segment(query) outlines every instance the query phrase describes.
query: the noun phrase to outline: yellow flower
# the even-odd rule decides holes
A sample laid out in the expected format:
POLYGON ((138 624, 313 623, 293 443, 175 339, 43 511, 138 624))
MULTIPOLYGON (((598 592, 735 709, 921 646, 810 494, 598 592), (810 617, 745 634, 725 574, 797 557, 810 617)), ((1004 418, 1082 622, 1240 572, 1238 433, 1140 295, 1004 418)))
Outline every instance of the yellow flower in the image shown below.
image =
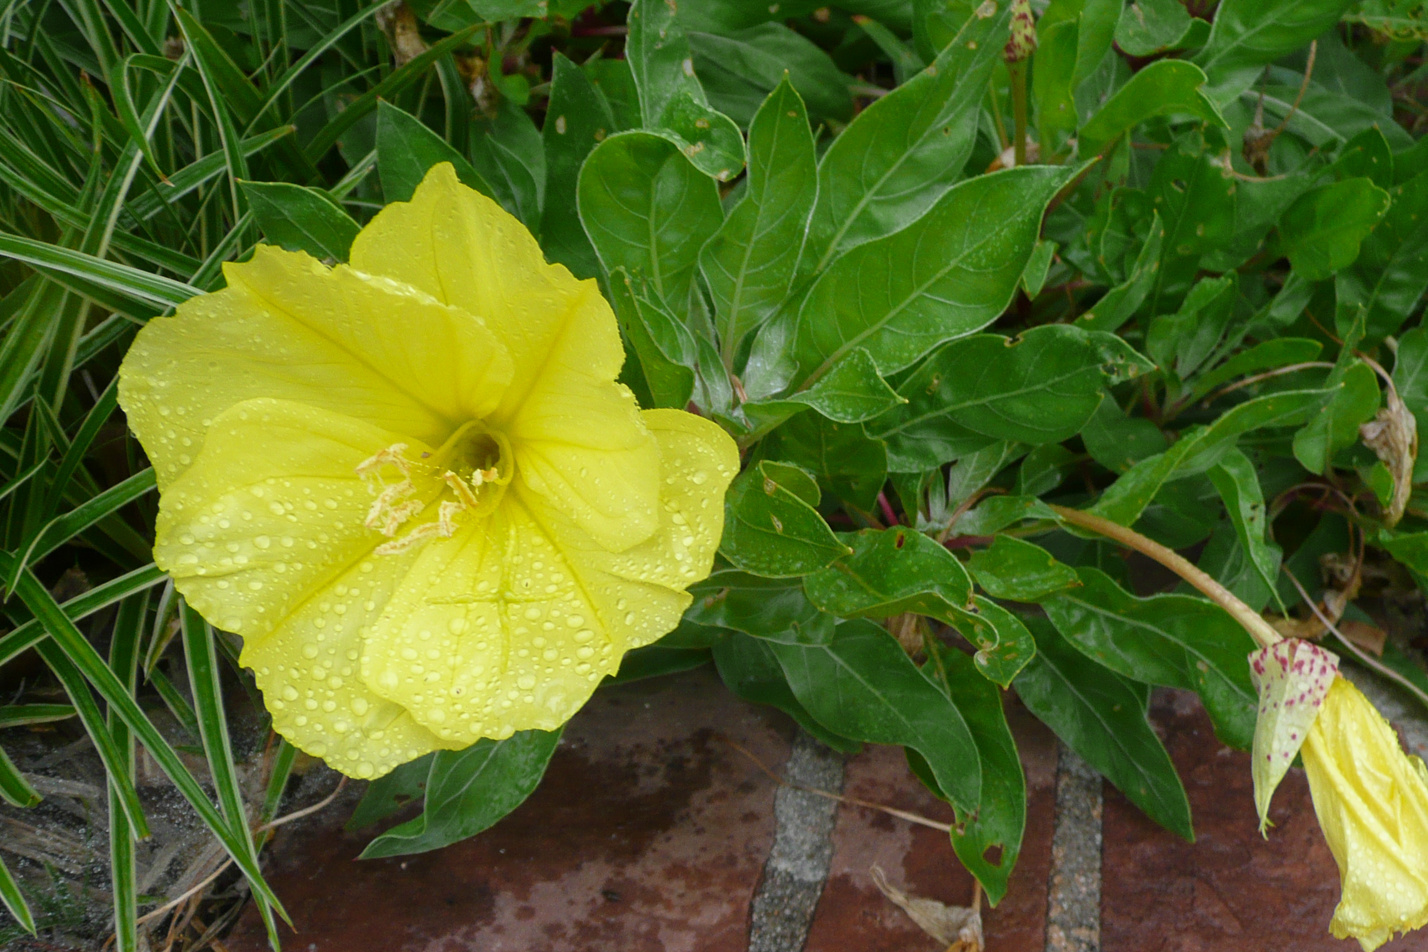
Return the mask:
POLYGON ((630 392, 615 381, 624 357, 615 319, 593 280, 578 281, 563 267, 547 264, 526 228, 485 197, 461 185, 446 164, 433 168, 410 202, 389 205, 357 236, 349 265, 328 269, 308 255, 260 246, 250 262, 226 266, 227 289, 193 299, 142 329, 121 370, 121 402, 157 473, 161 494, 154 556, 192 606, 211 622, 244 637, 242 662, 253 669, 278 732, 348 775, 374 778, 421 754, 565 723, 629 649, 653 642, 674 627, 691 599, 684 588, 708 575, 722 531, 723 495, 738 466, 737 448, 716 424, 679 410, 640 410, 630 392))
POLYGON ((1396 931, 1408 931, 1428 924, 1428 775, 1421 760, 1405 755, 1392 728, 1356 687, 1342 677, 1336 679, 1301 748, 1316 813, 1341 873, 1342 896, 1330 926, 1336 938, 1354 937, 1370 952, 1390 939, 1396 931))

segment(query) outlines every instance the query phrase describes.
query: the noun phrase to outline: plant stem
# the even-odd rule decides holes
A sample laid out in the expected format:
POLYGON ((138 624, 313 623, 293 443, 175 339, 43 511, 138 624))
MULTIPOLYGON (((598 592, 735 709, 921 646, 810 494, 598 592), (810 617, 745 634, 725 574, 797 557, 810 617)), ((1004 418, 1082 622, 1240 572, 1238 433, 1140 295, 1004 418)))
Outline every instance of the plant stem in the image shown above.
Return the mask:
POLYGON ((1268 647, 1283 640, 1282 636, 1257 613, 1207 574, 1175 552, 1135 531, 1104 518, 1085 511, 1047 504, 1064 521, 1107 537, 1154 560, 1179 576, 1236 619, 1261 647, 1268 647))
POLYGON ((1013 144, 1015 167, 1025 166, 1027 159, 1026 149, 1028 120, 1026 69, 1026 60, 1007 63, 1011 84, 1014 129, 1013 134, 1013 144))

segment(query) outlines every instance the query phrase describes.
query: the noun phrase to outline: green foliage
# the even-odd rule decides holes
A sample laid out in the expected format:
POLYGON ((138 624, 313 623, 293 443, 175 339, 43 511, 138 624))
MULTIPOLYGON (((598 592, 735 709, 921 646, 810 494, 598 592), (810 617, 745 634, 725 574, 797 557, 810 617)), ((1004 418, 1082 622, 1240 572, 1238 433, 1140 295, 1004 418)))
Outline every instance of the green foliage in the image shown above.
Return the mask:
MULTIPOLYGON (((1089 510, 1182 552, 1254 609, 1293 609, 1286 571, 1321 595, 1320 557, 1362 552, 1428 589, 1428 505, 1408 481, 1428 480, 1411 447, 1366 443, 1361 425, 1394 412, 1428 427, 1428 149, 1423 142, 1423 23, 1401 2, 1225 0, 1212 12, 1172 0, 1053 0, 1039 17, 1028 91, 1006 71, 1006 2, 743 3, 420 2, 386 14, 382 5, 85 2, 7 6, 0 52, 0 565, 9 630, 0 634, 0 685, 25 652, 37 652, 51 693, 0 706, 0 798, 15 812, 40 799, 7 733, 50 720, 89 740, 106 769, 115 948, 142 948, 146 930, 132 847, 148 826, 134 778, 141 744, 243 876, 273 937, 283 910, 258 867, 297 752, 237 733, 257 712, 233 641, 180 604, 151 560, 155 478, 117 416, 115 370, 138 325, 223 282, 222 268, 264 242, 342 262, 359 228, 440 162, 528 225, 551 260, 600 283, 626 338, 625 381, 644 406, 692 407, 731 431, 745 459, 728 499, 720 558, 675 633, 628 657, 615 682, 712 662, 737 696, 781 709, 823 742, 848 753, 864 742, 903 745, 913 772, 957 810, 952 845, 995 903, 1005 894, 1025 825, 1025 782, 1000 703, 1006 689, 1160 824, 1193 836, 1185 792, 1145 713, 1150 685, 1196 692, 1225 743, 1247 747, 1254 727, 1245 631, 1200 596, 1137 586, 1109 546, 1064 527, 1049 504, 1089 510), (85 580, 80 594, 62 595, 67 569, 85 580)), ((532 732, 422 759, 371 785, 353 823, 367 824, 421 798, 424 811, 372 841, 365 856, 432 850, 493 825, 538 785, 559 735, 532 732)), ((19 930, 44 929, 51 903, 26 864, 0 847, 0 899, 19 930)), ((1417 684, 1428 676, 1393 645, 1384 660, 1417 684)))

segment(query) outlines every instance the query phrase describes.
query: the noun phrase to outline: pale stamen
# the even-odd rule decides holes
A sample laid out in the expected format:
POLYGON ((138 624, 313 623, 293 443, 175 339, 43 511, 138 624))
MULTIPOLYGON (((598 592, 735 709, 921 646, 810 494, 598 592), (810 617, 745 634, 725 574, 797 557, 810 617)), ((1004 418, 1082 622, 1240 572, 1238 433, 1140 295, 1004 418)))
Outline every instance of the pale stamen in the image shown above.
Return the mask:
POLYGON ((376 494, 364 524, 392 539, 373 550, 378 554, 394 554, 406 551, 422 541, 435 537, 449 538, 455 534, 460 514, 478 509, 480 488, 500 476, 497 468, 475 469, 468 479, 449 469, 439 477, 456 498, 439 503, 435 520, 413 527, 404 536, 396 537, 401 527, 423 511, 426 505, 415 497, 417 488, 412 478, 412 462, 403 455, 408 445, 399 443, 380 451, 358 465, 356 471, 376 494), (386 465, 394 468, 400 478, 395 482, 387 483, 381 474, 386 465))

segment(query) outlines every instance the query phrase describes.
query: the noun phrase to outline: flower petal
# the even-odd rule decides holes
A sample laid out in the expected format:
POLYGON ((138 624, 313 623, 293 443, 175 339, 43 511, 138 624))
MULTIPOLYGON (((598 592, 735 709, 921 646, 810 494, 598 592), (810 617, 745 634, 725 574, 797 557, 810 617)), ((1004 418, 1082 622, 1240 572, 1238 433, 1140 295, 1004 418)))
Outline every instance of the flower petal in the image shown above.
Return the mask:
POLYGON ((659 483, 655 442, 641 424, 635 402, 614 382, 625 359, 616 321, 595 280, 578 281, 563 266, 547 264, 536 241, 521 223, 488 198, 458 182, 449 163, 432 167, 410 202, 387 205, 360 234, 352 246, 352 264, 362 271, 391 277, 482 318, 512 356, 514 380, 486 422, 507 432, 518 452, 520 477, 534 491, 548 496, 580 526, 607 547, 623 548, 640 542, 656 530, 659 483))
MULTIPOLYGON (((248 638, 260 637, 286 621, 291 613, 386 539, 364 523, 374 496, 355 471, 358 465, 383 448, 404 440, 400 435, 327 410, 287 401, 254 399, 229 408, 215 419, 198 459, 161 494, 155 550, 156 563, 172 575, 190 604, 214 624, 248 638)), ((407 439, 417 454, 428 449, 423 443, 407 439)), ((389 559, 380 565, 396 567, 389 559)))
POLYGON ((506 497, 493 517, 448 539, 429 542, 377 626, 373 628, 363 656, 363 674, 374 689, 411 711, 415 718, 451 744, 471 743, 482 737, 503 738, 520 729, 551 729, 567 720, 585 701, 603 676, 615 672, 625 651, 653 642, 675 627, 691 599, 683 589, 708 574, 722 531, 724 492, 739 467, 735 444, 717 425, 681 411, 647 411, 643 416, 659 443, 664 480, 659 531, 640 545, 615 554, 603 548, 547 500, 524 487, 506 497))
POLYGON ((368 689, 358 673, 362 632, 374 622, 415 559, 415 554, 375 556, 370 552, 384 537, 362 525, 373 497, 354 471, 357 464, 398 439, 398 434, 321 409, 289 402, 259 399, 240 403, 215 418, 199 458, 161 495, 155 555, 190 604, 214 624, 244 636, 243 664, 252 667, 277 731, 301 748, 353 777, 373 778, 416 756, 447 745, 395 705, 368 689))
POLYGON ((1338 938, 1356 937, 1365 950, 1374 950, 1398 932, 1428 925, 1428 778, 1401 749, 1395 731, 1353 684, 1342 677, 1336 679, 1305 741, 1302 753, 1316 813, 1341 873, 1342 897, 1331 923, 1331 931, 1338 938))
POLYGON ((154 463, 162 490, 194 461, 210 421, 237 402, 256 397, 287 399, 363 418, 379 426, 438 446, 457 426, 496 407, 511 377, 510 359, 494 336, 474 317, 386 279, 369 277, 342 266, 330 271, 308 255, 260 246, 250 262, 225 267, 229 288, 183 303, 174 317, 152 320, 139 334, 121 369, 121 401, 132 427, 154 463))

